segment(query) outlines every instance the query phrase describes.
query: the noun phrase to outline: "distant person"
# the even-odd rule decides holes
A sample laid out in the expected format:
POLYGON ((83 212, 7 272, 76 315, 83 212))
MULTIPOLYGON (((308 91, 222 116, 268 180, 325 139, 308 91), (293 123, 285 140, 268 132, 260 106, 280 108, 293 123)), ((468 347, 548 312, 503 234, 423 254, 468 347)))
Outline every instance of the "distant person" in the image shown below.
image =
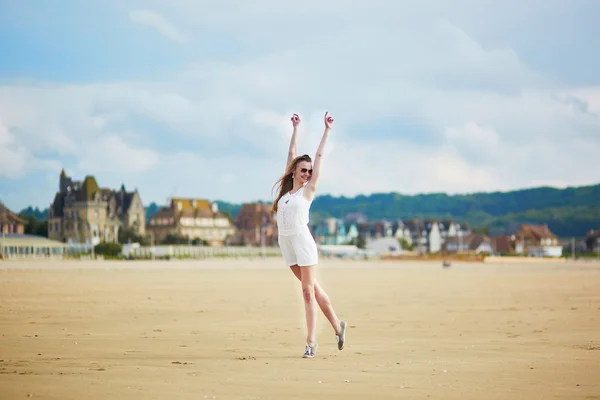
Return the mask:
POLYGON ((297 157, 297 139, 298 127, 301 122, 300 117, 296 114, 292 115, 293 132, 290 143, 285 173, 281 179, 277 181, 275 185, 279 185, 279 193, 273 204, 273 211, 277 213, 278 241, 284 260, 296 277, 301 281, 306 317, 307 329, 306 346, 303 358, 311 358, 315 356, 318 345, 316 339, 317 303, 331 324, 335 332, 338 349, 342 350, 344 346, 347 323, 338 319, 329 298, 316 280, 316 267, 318 263, 318 255, 317 246, 308 227, 310 206, 315 196, 325 145, 334 120, 326 112, 324 117, 325 127, 324 133, 316 153, 314 167, 311 164, 311 157, 306 154, 297 157))

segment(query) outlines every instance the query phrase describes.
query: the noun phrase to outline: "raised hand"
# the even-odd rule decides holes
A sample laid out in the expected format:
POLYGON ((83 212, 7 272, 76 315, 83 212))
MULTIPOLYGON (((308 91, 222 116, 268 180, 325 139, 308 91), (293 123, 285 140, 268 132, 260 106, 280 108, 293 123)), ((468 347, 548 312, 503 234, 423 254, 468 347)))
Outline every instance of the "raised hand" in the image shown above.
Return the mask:
POLYGON ((290 164, 297 154, 297 143, 298 127, 301 122, 301 120, 298 114, 294 113, 291 118, 293 126, 293 132, 291 138, 288 152, 288 156, 286 164, 286 170, 290 164))
POLYGON ((333 124, 334 120, 331 116, 329 116, 328 112, 326 112, 324 118, 325 125, 327 129, 331 129, 333 124))
POLYGON ((301 120, 298 114, 294 113, 292 117, 291 118, 292 123, 294 128, 296 128, 300 125, 301 121, 301 120))

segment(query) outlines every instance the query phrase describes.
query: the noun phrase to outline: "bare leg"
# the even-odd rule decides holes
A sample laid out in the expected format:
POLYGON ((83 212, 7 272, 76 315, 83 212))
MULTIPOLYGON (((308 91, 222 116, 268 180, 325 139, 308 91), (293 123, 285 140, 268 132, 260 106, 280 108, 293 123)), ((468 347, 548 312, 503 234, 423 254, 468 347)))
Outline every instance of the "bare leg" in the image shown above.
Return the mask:
MULTIPOLYGON (((323 313, 326 317, 337 335, 341 329, 340 325, 340 321, 337 316, 335 312, 331 303, 330 299, 327 294, 320 286, 315 277, 314 289, 316 301, 320 308, 323 313)), ((294 265, 290 267, 290 268, 298 280, 302 281, 302 270, 307 267, 299 267, 298 265, 294 265)))
POLYGON ((315 296, 316 266, 308 266, 301 269, 301 278, 302 292, 304 301, 307 327, 307 336, 306 343, 311 346, 316 345, 316 334, 317 312, 317 304, 315 296))

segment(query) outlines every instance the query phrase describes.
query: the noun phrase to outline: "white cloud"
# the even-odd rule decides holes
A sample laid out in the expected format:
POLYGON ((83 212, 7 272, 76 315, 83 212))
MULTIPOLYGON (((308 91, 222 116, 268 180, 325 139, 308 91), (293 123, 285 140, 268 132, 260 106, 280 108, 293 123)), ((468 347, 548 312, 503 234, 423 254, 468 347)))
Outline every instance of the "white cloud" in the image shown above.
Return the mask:
POLYGON ((173 41, 181 43, 188 41, 188 37, 170 23, 161 15, 153 11, 147 10, 134 10, 130 12, 130 18, 133 22, 150 27, 154 29, 166 37, 173 41))
MULTIPOLYGON (((375 192, 399 192, 405 194, 413 194, 427 192, 459 192, 489 188, 489 182, 494 178, 489 168, 474 168, 455 151, 448 147, 421 148, 403 139, 388 140, 375 144, 367 142, 338 143, 337 150, 324 159, 322 175, 321 192, 350 196, 375 192)), ((495 180, 495 186, 502 183, 495 180)))
POLYGON ((55 160, 34 156, 38 154, 49 154, 66 159, 70 157, 76 157, 75 172, 83 174, 112 171, 143 172, 152 168, 157 161, 157 153, 140 143, 143 138, 134 132, 127 131, 113 132, 110 125, 130 119, 132 114, 138 111, 152 115, 155 110, 166 109, 171 99, 167 93, 149 107, 142 102, 152 89, 136 89, 134 85, 107 85, 47 85, 9 86, 0 87, 0 122, 4 121, 3 144, 10 140, 14 142, 11 146, 3 146, 5 169, 13 178, 24 176, 28 171, 49 168, 60 171, 65 165, 55 160), (136 108, 126 108, 128 104, 134 104, 136 108), (18 133, 9 133, 9 128, 18 133))
POLYGON ((572 100, 579 102, 575 105, 578 106, 575 112, 579 112, 584 111, 593 114, 596 118, 600 118, 600 87, 588 87, 576 90, 571 93, 565 93, 565 101, 572 100))
POLYGON ((81 145, 78 167, 78 171, 93 171, 93 173, 107 173, 105 172, 134 174, 148 172, 155 166, 158 161, 159 157, 156 151, 145 148, 135 147, 124 141, 123 138, 115 134, 109 134, 107 135, 97 136, 88 143, 81 145))
MULTIPOLYGON (((205 58, 205 47, 178 46, 182 59, 198 61, 179 65, 179 71, 155 81, 115 83, 0 86, 0 121, 18 137, 18 143, 0 145, 10 150, 11 157, 37 156, 48 151, 59 155, 78 174, 100 174, 103 186, 125 182, 140 189, 144 201, 163 201, 172 192, 181 196, 201 196, 239 202, 270 198, 271 187, 283 169, 291 130, 290 115, 297 111, 302 117, 299 153, 314 154, 322 134, 323 114, 327 109, 337 119, 327 149, 320 193, 347 194, 396 191, 407 193, 446 191, 504 190, 546 182, 581 184, 596 183, 600 148, 598 87, 570 87, 535 69, 518 52, 519 43, 491 38, 506 35, 508 30, 486 22, 489 11, 510 19, 512 14, 500 3, 479 12, 480 3, 464 0, 462 10, 443 1, 369 2, 369 7, 353 6, 341 1, 289 3, 264 0, 250 3, 206 2, 126 1, 132 21, 157 29, 172 40, 208 43, 208 33, 212 47, 233 49, 226 56, 205 58), (160 15, 168 15, 186 34, 173 27, 160 15), (158 11, 144 11, 139 7, 151 7, 158 11)), ((12 162, 13 174, 28 169, 18 162, 12 162)), ((536 14, 528 7, 521 15, 536 14)))
POLYGON ((28 151, 23 146, 16 144, 14 136, 10 133, 6 127, 0 125, 0 177, 11 178, 22 176, 26 169, 29 156, 28 151))
POLYGON ((14 136, 11 134, 5 126, 0 125, 0 147, 7 147, 15 142, 14 136))
POLYGON ((491 129, 482 128, 478 124, 471 121, 462 127, 450 127, 445 130, 445 137, 449 147, 454 151, 465 159, 470 161, 471 165, 479 167, 486 165, 497 163, 500 159, 502 151, 501 150, 502 143, 499 135, 491 129))
POLYGON ((35 157, 28 148, 27 144, 18 138, 12 133, 9 130, 0 119, 0 178, 5 178, 13 180, 25 177, 28 172, 47 169, 54 170, 58 169, 58 162, 54 160, 35 157))

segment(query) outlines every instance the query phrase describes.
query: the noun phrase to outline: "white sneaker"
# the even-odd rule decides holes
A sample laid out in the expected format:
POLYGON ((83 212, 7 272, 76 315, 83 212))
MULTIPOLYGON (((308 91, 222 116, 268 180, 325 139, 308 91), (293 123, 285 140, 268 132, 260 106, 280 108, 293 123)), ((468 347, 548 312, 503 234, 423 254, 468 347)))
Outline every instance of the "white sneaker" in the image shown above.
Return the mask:
POLYGON ((316 344, 313 346, 306 344, 306 348, 304 353, 302 357, 305 358, 313 358, 316 354, 316 350, 318 345, 316 344))

